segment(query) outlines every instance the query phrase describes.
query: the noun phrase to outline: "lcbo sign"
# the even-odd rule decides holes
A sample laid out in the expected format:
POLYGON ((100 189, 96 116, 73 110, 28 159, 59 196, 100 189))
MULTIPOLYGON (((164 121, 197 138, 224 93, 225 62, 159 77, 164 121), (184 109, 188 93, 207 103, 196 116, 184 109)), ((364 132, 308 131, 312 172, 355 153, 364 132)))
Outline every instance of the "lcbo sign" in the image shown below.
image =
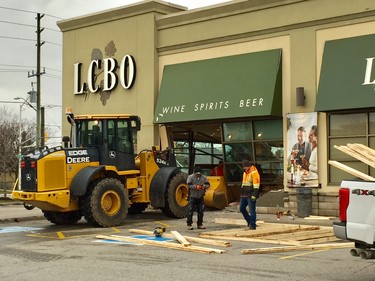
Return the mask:
POLYGON ((102 60, 92 60, 88 68, 87 75, 87 83, 81 83, 81 71, 82 63, 74 63, 74 94, 83 94, 87 90, 93 93, 100 91, 110 91, 114 89, 118 84, 119 79, 121 83, 121 86, 125 89, 130 89, 133 85, 135 81, 136 73, 136 66, 134 58, 130 55, 125 55, 121 61, 118 74, 115 73, 118 67, 118 62, 113 58, 106 58, 102 60), (100 85, 95 85, 96 80, 95 75, 99 72, 98 69, 103 71, 103 87, 104 88, 100 89, 100 85))

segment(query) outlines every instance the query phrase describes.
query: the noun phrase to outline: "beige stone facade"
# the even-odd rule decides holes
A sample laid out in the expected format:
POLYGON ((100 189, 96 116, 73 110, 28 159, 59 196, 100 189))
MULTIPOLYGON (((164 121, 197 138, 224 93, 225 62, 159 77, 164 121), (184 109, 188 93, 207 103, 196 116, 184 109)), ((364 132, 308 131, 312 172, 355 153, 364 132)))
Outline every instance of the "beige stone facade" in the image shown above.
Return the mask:
MULTIPOLYGON (((135 4, 67 20, 57 23, 63 32, 63 107, 72 107, 76 114, 103 113, 127 113, 139 115, 142 120, 142 130, 138 137, 138 150, 148 148, 158 143, 157 126, 153 123, 154 111, 158 96, 164 66, 180 63, 276 49, 282 49, 282 106, 284 125, 284 136, 286 136, 286 114, 291 113, 314 112, 320 73, 326 41, 371 34, 375 32, 375 2, 371 0, 265 0, 261 1, 249 0, 239 0, 213 6, 189 11, 182 7, 161 1, 145 1, 135 4), (126 89, 118 85, 110 92, 74 94, 74 64, 82 62, 81 81, 87 81, 88 66, 93 59, 111 57, 120 62, 126 54, 134 57, 136 64, 136 79, 132 88, 126 89), (296 87, 305 87, 305 105, 301 107, 296 106, 296 87)), ((329 184, 328 173, 329 148, 327 141, 327 115, 321 112, 317 114, 320 134, 318 138, 319 148, 318 156, 320 189, 313 189, 313 215, 338 216, 338 185, 329 184)), ((286 179, 284 179, 285 191, 289 191, 289 199, 285 207, 291 209, 296 209, 295 191, 286 187, 286 179)), ((63 123, 63 133, 68 134, 68 125, 63 123)), ((98 82, 104 78, 98 74, 98 82)), ((284 149, 284 160, 288 152, 284 149)), ((287 164, 285 160, 284 170, 287 164)))

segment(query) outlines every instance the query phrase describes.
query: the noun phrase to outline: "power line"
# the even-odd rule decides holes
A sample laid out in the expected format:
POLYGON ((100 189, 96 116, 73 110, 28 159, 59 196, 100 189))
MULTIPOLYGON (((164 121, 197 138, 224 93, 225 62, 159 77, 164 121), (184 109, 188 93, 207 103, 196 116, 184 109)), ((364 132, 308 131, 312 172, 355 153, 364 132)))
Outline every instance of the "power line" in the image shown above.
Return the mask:
POLYGON ((60 44, 47 41, 44 41, 44 42, 52 45, 59 46, 61 47, 63 45, 60 44))
POLYGON ((37 26, 33 25, 25 24, 13 22, 5 21, 1 20, 0 23, 5 23, 10 24, 23 26, 35 28, 37 26))
MULTIPOLYGON (((0 19, 0 23, 3 23, 15 25, 24 26, 34 28, 36 28, 36 25, 25 24, 21 23, 6 21, 1 21, 0 19)), ((42 27, 46 30, 57 32, 61 33, 61 31, 59 30, 46 27, 42 27)))
POLYGON ((2 72, 7 71, 11 71, 9 72, 18 71, 28 71, 25 69, 19 69, 5 68, 0 68, 0 71, 4 71, 2 72))
POLYGON ((0 66, 6 66, 15 67, 19 67, 32 68, 36 66, 24 65, 16 65, 4 64, 0 64, 0 66))
MULTIPOLYGON (((26 10, 19 9, 6 7, 2 6, 0 6, 0 9, 12 10, 15 11, 22 12, 26 13, 37 14, 38 12, 26 10)), ((64 19, 62 18, 48 14, 44 14, 47 16, 61 20, 64 19)))
POLYGON ((55 79, 60 80, 62 80, 62 77, 60 76, 48 74, 44 74, 45 76, 46 77, 55 79))
MULTIPOLYGON (((26 69, 8 68, 1 68, 1 66, 8 67, 19 67, 30 68, 34 68, 37 66, 23 65, 16 65, 4 64, 0 64, 0 72, 22 72, 27 71, 26 69)), ((62 73, 62 70, 57 69, 48 67, 45 67, 45 69, 48 69, 57 72, 62 73)), ((62 77, 55 74, 49 74, 51 76, 60 77, 62 77)))
POLYGON ((30 39, 18 37, 4 36, 0 36, 0 38, 8 39, 19 40, 27 41, 31 41, 35 42, 37 40, 33 39, 30 39))

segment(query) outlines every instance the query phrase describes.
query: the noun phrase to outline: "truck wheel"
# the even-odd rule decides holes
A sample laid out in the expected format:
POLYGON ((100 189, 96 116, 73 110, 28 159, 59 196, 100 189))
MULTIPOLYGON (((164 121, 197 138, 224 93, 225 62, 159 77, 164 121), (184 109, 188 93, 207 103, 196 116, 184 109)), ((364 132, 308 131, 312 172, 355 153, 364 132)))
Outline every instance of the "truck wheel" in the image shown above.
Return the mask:
POLYGON ((172 177, 167 187, 165 207, 162 210, 164 214, 170 217, 177 218, 181 218, 186 217, 188 210, 188 187, 186 182, 187 180, 187 175, 183 173, 179 173, 172 177))
POLYGON ((75 224, 81 219, 82 215, 81 211, 62 212, 46 211, 42 211, 44 215, 45 218, 52 223, 56 224, 57 225, 68 225, 75 224))
POLYGON ((88 222, 96 226, 107 227, 116 226, 122 224, 125 220, 128 208, 128 193, 123 184, 119 180, 112 178, 103 178, 105 179, 100 179, 91 183, 83 200, 83 207, 82 207, 85 218, 88 222))

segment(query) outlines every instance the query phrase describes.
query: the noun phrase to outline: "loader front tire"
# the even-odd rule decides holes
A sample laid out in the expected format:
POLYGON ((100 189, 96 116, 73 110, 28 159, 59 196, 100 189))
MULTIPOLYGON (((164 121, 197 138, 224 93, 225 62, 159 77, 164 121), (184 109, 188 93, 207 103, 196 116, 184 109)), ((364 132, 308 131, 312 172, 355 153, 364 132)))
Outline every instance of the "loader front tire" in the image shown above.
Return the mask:
POLYGON ((81 211, 62 212, 48 211, 42 211, 44 215, 45 218, 52 223, 56 224, 57 225, 70 225, 75 224, 81 219, 82 215, 81 211))
POLYGON ((108 227, 120 225, 125 221, 129 204, 128 201, 128 193, 123 184, 118 180, 114 178, 105 178, 94 181, 90 184, 86 195, 83 200, 83 213, 86 220, 91 224, 102 227, 108 227))
POLYGON ((171 178, 168 184, 165 201, 166 200, 164 209, 162 208, 163 213, 169 217, 176 218, 182 218, 186 217, 188 210, 188 192, 187 179, 187 175, 183 173, 178 173, 171 178))

